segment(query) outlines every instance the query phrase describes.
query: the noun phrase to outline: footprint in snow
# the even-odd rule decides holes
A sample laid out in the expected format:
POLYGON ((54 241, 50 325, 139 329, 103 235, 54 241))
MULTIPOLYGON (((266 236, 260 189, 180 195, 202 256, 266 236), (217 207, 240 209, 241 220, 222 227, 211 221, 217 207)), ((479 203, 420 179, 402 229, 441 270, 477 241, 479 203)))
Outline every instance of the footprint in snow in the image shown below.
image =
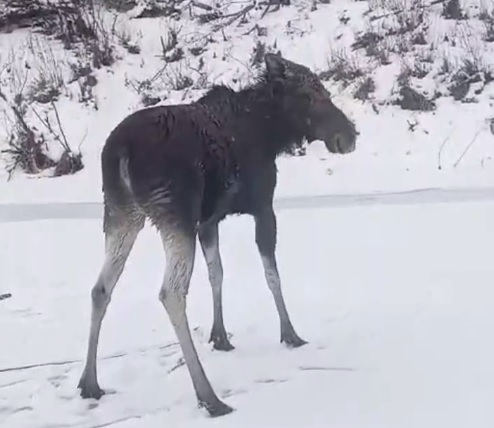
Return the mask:
POLYGON ((243 388, 238 388, 238 389, 231 390, 233 389, 225 389, 219 392, 221 393, 219 394, 222 399, 226 399, 232 396, 234 396, 244 394, 248 392, 249 391, 243 388))
POLYGON ((276 383, 283 383, 288 381, 288 379, 284 378, 280 379, 276 379, 267 378, 263 379, 258 379, 253 382, 258 383, 267 384, 276 383))

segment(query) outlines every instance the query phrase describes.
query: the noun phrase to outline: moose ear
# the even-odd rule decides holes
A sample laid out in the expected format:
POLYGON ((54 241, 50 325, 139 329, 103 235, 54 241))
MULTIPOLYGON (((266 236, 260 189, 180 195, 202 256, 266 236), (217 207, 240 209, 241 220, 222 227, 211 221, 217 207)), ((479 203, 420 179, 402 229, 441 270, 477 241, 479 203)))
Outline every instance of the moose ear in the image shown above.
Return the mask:
POLYGON ((264 58, 268 75, 273 78, 286 78, 286 64, 283 58, 279 55, 271 53, 266 53, 264 58))

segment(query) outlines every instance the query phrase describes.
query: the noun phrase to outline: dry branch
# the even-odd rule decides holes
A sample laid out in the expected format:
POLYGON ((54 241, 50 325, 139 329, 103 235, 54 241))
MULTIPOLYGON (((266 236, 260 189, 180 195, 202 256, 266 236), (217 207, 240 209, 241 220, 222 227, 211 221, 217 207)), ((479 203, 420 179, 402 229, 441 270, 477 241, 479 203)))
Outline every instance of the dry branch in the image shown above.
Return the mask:
POLYGON ((199 1, 193 0, 191 4, 195 7, 208 11, 212 11, 214 8, 211 6, 206 4, 199 1))
POLYGON ((256 3, 252 3, 245 7, 241 10, 237 12, 230 14, 222 16, 221 18, 230 18, 224 22, 220 24, 218 24, 213 27, 214 31, 217 31, 226 27, 230 25, 239 19, 243 19, 249 11, 253 9, 256 5, 256 3))
POLYGON ((415 8, 407 9, 401 9, 391 12, 376 16, 369 17, 369 21, 373 21, 389 17, 390 16, 397 15, 410 12, 412 10, 421 9, 423 10, 434 5, 444 3, 449 0, 433 0, 433 1, 427 4, 421 5, 415 8))
POLYGON ((456 168, 461 161, 463 159, 467 152, 473 144, 475 142, 482 131, 482 129, 479 129, 474 136, 471 141, 466 147, 458 159, 454 164, 453 167, 456 168))

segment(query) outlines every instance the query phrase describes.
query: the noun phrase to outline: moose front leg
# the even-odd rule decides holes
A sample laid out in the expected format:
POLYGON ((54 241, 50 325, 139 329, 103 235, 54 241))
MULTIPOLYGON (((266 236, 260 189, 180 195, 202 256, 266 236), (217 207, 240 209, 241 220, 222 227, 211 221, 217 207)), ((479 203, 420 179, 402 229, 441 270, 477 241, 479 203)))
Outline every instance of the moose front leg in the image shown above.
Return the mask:
POLYGON ((261 256, 267 283, 273 295, 280 321, 281 338, 281 342, 291 347, 299 347, 307 343, 307 342, 299 337, 293 327, 288 314, 281 289, 281 284, 275 254, 277 228, 276 227, 276 216, 271 206, 261 211, 255 215, 255 227, 256 243, 261 256))
POLYGON ((222 303, 222 293, 223 271, 219 248, 218 224, 214 223, 200 226, 198 235, 204 257, 207 264, 209 279, 212 288, 213 302, 213 324, 210 338, 210 342, 213 342, 213 348, 217 350, 230 351, 234 349, 228 338, 224 325, 222 303))

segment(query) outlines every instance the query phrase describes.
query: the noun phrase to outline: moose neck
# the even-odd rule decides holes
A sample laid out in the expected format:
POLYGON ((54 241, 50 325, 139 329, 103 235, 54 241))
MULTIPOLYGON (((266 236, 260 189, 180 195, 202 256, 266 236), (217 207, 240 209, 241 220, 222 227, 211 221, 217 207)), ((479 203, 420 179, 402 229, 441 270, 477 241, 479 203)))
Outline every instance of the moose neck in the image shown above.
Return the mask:
POLYGON ((201 102, 213 109, 225 120, 233 131, 237 140, 245 140, 245 134, 250 135, 246 144, 257 144, 264 150, 267 155, 274 158, 290 149, 294 145, 302 141, 304 135, 294 127, 293 115, 284 107, 283 100, 277 99, 270 84, 262 81, 254 85, 236 92, 224 87, 213 88, 209 93, 202 98, 201 102))

